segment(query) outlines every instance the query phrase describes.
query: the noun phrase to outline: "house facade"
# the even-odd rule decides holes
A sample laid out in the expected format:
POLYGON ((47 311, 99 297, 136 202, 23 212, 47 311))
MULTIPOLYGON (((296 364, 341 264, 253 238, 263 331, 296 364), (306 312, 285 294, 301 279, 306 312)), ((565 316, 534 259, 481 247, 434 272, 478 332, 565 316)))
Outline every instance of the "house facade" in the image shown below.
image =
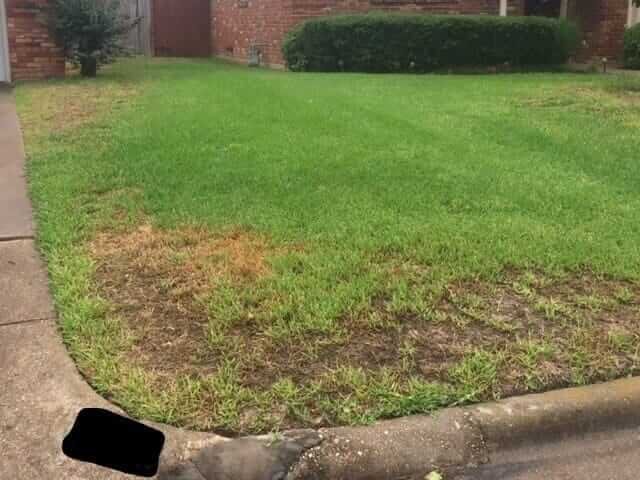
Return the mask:
MULTIPOLYGON (((188 28, 189 32, 198 32, 192 43, 203 42, 205 47, 198 50, 245 63, 253 52, 259 52, 263 65, 282 66, 281 46, 287 32, 297 24, 309 18, 334 14, 375 11, 419 12, 429 14, 524 15, 541 15, 553 17, 566 17, 575 21, 580 25, 584 37, 583 44, 578 54, 578 60, 606 57, 614 61, 621 56, 624 29, 640 21, 640 9, 633 6, 631 0, 188 0, 210 19, 209 26, 202 29, 188 28)), ((42 7, 46 6, 48 0, 0 0, 0 82, 46 78, 64 75, 65 66, 63 54, 50 34, 42 7)), ((164 14, 165 24, 175 27, 176 22, 172 19, 187 0, 151 0, 150 7, 152 16, 160 18, 164 14)), ((179 33, 169 32, 176 38, 187 38, 179 33)))
POLYGON ((640 21, 640 13, 630 0, 212 0, 211 8, 212 22, 211 48, 215 55, 246 62, 252 51, 259 50, 263 63, 270 65, 282 65, 281 45, 287 32, 300 22, 310 18, 334 14, 385 11, 418 12, 432 14, 521 15, 538 15, 569 18, 579 23, 584 39, 576 60, 583 61, 597 57, 615 60, 621 57, 624 31, 627 27, 640 21))
POLYGON ((46 5, 46 0, 0 0, 0 82, 45 78, 64 75, 65 64, 62 52, 57 46, 50 34, 42 7, 46 5))

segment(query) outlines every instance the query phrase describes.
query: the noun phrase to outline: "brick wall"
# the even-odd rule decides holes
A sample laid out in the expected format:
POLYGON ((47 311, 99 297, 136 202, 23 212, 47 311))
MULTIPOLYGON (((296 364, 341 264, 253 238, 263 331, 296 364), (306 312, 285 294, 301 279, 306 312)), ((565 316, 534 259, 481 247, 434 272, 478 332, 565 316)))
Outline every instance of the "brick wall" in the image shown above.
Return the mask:
POLYGON ((280 48, 282 40, 294 24, 292 17, 292 0, 213 0, 211 7, 213 33, 212 38, 212 51, 215 55, 247 60, 250 45, 257 45, 263 54, 263 61, 268 64, 278 65, 282 63, 280 48))
MULTIPOLYGON (((214 54, 245 61, 251 45, 257 45, 263 55, 263 62, 272 65, 280 65, 284 62, 280 51, 284 35, 298 23, 310 18, 335 13, 367 12, 373 10, 422 12, 437 14, 498 14, 500 0, 213 0, 211 9, 212 15, 212 50, 214 54)), ((524 0, 509 0, 509 15, 522 14, 524 0)))
POLYGON ((6 7, 9 44, 9 53, 11 68, 12 80, 28 80, 60 76, 64 75, 65 65, 63 56, 61 51, 55 44, 49 33, 45 18, 40 9, 48 0, 6 0, 6 7))
POLYGON ((585 59, 596 57, 606 57, 610 59, 619 59, 622 53, 623 39, 628 13, 628 0, 603 0, 595 1, 591 0, 579 4, 574 11, 576 21, 580 24, 584 39, 584 45, 578 58, 585 59))
MULTIPOLYGON (((283 61, 280 51, 282 40, 287 32, 298 23, 312 17, 337 13, 365 12, 370 10, 411 11, 446 14, 498 14, 499 0, 212 0, 212 50, 215 54, 243 61, 247 59, 249 47, 254 44, 262 51, 264 64, 281 65, 283 61)), ((569 0, 569 17, 579 23, 584 36, 584 44, 578 54, 578 60, 585 60, 595 57, 605 57, 615 60, 621 56, 623 35, 627 19, 628 0, 569 0)), ((524 15, 526 0, 509 0, 509 15, 524 15)))

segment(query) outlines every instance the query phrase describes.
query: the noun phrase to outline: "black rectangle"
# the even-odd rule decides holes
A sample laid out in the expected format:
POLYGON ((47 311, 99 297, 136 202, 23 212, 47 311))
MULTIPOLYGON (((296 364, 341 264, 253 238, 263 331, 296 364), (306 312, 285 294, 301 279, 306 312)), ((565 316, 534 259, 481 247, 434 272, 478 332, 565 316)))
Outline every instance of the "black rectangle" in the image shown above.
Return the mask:
POLYGON ((164 445, 165 438, 163 433, 133 420, 102 409, 88 408, 82 410, 78 415, 71 431, 64 439, 62 447, 64 454, 76 460, 87 462, 129 474, 145 477, 152 477, 158 472, 160 454, 164 445))

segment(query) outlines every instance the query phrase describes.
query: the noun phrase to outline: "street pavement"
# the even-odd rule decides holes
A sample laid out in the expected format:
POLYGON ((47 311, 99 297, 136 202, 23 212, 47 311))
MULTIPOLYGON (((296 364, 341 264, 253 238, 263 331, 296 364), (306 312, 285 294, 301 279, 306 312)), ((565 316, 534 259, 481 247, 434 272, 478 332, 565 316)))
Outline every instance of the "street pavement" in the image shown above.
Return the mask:
POLYGON ((630 429, 586 436, 555 443, 528 447, 520 450, 502 452, 487 465, 469 470, 463 474, 453 477, 453 480, 640 480, 640 429, 630 429))

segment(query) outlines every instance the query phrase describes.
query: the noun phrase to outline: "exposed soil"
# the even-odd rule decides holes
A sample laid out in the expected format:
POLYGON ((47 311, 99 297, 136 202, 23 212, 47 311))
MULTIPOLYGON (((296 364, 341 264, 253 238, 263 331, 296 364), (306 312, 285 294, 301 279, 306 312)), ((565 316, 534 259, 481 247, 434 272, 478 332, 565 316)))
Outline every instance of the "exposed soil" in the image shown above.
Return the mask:
POLYGON ((166 373, 206 373, 216 368, 215 362, 201 362, 209 318, 207 304, 207 295, 218 284, 229 279, 238 282, 254 281, 269 272, 265 257, 269 249, 265 240, 245 232, 237 231, 218 236, 213 235, 202 229, 191 228, 178 231, 160 231, 147 224, 132 232, 124 235, 100 234, 90 245, 91 254, 97 264, 96 279, 100 293, 112 305, 114 314, 126 321, 135 338, 135 347, 130 354, 137 364, 166 373))
MULTIPOLYGON (((271 273, 269 258, 283 253, 266 239, 246 231, 235 231, 217 235, 196 227, 164 232, 147 225, 127 234, 102 233, 89 245, 96 264, 97 289, 136 337, 129 359, 135 364, 168 376, 185 375, 203 377, 216 371, 224 359, 233 358, 238 365, 240 386, 264 392, 280 379, 289 378, 297 385, 308 385, 339 367, 353 367, 376 373, 384 368, 407 378, 412 377, 457 385, 451 370, 479 350, 494 356, 499 369, 493 388, 483 396, 504 396, 623 376, 639 369, 640 329, 640 285, 599 277, 589 272, 553 279, 536 272, 505 271, 501 282, 469 281, 451 283, 434 302, 428 315, 412 312, 390 313, 384 295, 371 301, 377 317, 387 318, 385 322, 370 323, 371 310, 342 318, 341 334, 307 335, 275 343, 247 313, 225 330, 222 344, 215 345, 208 340, 207 331, 216 319, 207 302, 221 287, 255 285, 271 273)), ((294 418, 283 418, 281 428, 305 426, 294 418)))

